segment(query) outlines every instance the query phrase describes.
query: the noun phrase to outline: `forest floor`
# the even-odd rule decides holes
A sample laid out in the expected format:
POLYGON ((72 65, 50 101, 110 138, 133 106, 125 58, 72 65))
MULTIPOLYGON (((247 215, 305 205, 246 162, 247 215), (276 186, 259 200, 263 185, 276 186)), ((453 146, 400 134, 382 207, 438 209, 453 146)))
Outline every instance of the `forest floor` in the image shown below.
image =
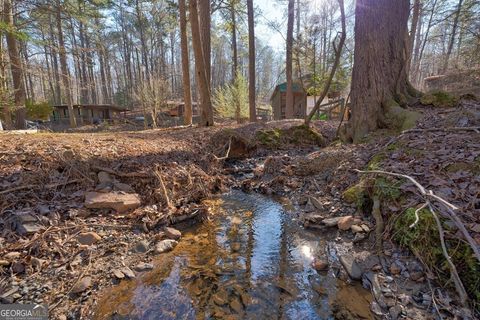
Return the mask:
MULTIPOLYGON (((478 246, 480 242, 480 132, 480 102, 463 101, 455 108, 420 107, 424 116, 415 129, 393 137, 390 132, 378 132, 362 144, 344 145, 335 140, 337 121, 321 121, 313 123, 318 136, 302 127, 300 120, 276 121, 265 124, 222 125, 211 128, 188 128, 126 132, 74 133, 63 134, 43 133, 28 135, 0 134, 0 298, 2 302, 47 303, 54 319, 90 319, 102 289, 149 270, 155 258, 172 247, 181 235, 174 229, 165 229, 169 225, 197 222, 209 216, 209 207, 201 201, 231 188, 287 197, 298 212, 306 228, 336 228, 338 241, 350 244, 355 260, 344 264, 343 278, 363 278, 364 285, 371 288, 374 299, 371 306, 372 313, 379 317, 419 319, 439 314, 446 318, 466 315, 469 311, 460 304, 451 283, 442 279, 449 271, 436 252, 418 252, 411 242, 430 241, 402 229, 402 216, 412 217, 409 208, 418 208, 424 201, 411 183, 389 179, 370 181, 353 169, 381 170, 410 175, 424 186, 456 206, 460 220, 478 246), (380 207, 385 219, 382 252, 376 247, 374 231, 377 222, 372 214, 372 199, 382 194, 380 207), (344 192, 360 181, 358 193, 344 192), (351 268, 361 268, 361 277, 355 276, 351 268)), ((463 260, 468 263, 456 267, 462 272, 480 272, 478 261, 472 260, 472 253, 467 247, 461 254, 453 254, 455 262, 463 260)), ((480 283, 478 276, 467 278, 461 275, 471 299, 479 301, 480 283)), ((451 222, 445 233, 446 238, 465 239, 451 222)), ((347 319, 359 318, 351 309, 338 310, 337 317, 347 319)), ((420 232, 439 232, 433 227, 420 232)), ((422 214, 419 226, 427 214, 422 214)))

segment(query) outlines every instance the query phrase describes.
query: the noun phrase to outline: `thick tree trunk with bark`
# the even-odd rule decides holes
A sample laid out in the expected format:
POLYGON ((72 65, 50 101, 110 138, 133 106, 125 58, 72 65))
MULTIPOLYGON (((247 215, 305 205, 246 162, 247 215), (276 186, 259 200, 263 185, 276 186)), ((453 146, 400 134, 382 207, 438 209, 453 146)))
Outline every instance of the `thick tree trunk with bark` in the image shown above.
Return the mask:
POLYGON ((20 129, 24 129, 26 116, 25 99, 26 99, 22 64, 18 47, 17 40, 14 33, 15 28, 13 18, 13 9, 11 0, 4 0, 4 22, 9 28, 6 33, 6 39, 8 50, 14 90, 14 101, 16 109, 15 114, 15 128, 20 129))
POLYGON ((379 128, 400 128, 407 119, 408 112, 403 108, 416 92, 410 85, 407 78, 408 34, 409 0, 357 0, 355 12, 356 17, 355 26, 355 50, 351 92, 352 104, 352 119, 347 125, 347 133, 345 138, 354 142, 360 141, 366 134, 379 128))
POLYGON ((251 122, 256 122, 256 90, 255 71, 255 43, 254 20, 254 15, 253 0, 247 0, 248 22, 248 28, 249 50, 249 117, 251 122))
POLYGON ((72 128, 76 127, 77 125, 76 119, 73 107, 73 103, 70 86, 70 82, 68 69, 65 45, 63 36, 63 32, 61 16, 61 8, 60 1, 57 1, 56 22, 58 33, 58 38, 59 52, 61 72, 61 76, 64 86, 64 91, 67 102, 70 124, 72 128))
POLYGON ((186 7, 185 0, 179 0, 180 25, 181 47, 182 69, 182 74, 184 97, 185 108, 184 115, 184 125, 192 125, 192 103, 190 83, 190 75, 189 56, 188 43, 187 32, 187 28, 186 7))
POLYGON ((190 0, 189 4, 190 14, 190 21, 192 32, 192 41, 195 59, 196 80, 199 88, 201 111, 201 115, 200 126, 213 126, 213 110, 211 100, 209 84, 207 73, 203 47, 202 44, 197 6, 197 1, 203 1, 201 0, 190 0))
POLYGON ((287 28, 286 51, 286 72, 287 88, 286 97, 285 118, 289 119, 294 117, 294 99, 293 90, 292 67, 292 61, 293 37, 294 15, 294 4, 295 0, 289 0, 288 5, 288 15, 287 28))

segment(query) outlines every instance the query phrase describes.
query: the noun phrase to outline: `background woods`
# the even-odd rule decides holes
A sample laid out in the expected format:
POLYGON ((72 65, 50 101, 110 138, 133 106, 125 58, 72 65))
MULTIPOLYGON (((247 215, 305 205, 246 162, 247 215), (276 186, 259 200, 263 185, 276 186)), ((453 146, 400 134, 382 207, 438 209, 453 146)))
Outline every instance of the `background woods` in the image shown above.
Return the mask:
MULTIPOLYGON (((36 119, 27 113, 26 104, 67 105, 70 115, 76 114, 71 106, 78 104, 113 104, 131 110, 150 110, 153 104, 154 114, 166 109, 167 101, 186 101, 201 102, 201 86, 195 68, 196 62, 190 23, 189 3, 163 0, 94 1, 76 0, 35 1, 1 0, 0 80, 2 117, 5 126, 23 127, 25 118, 36 119), (162 83, 161 95, 155 86, 162 83), (151 97, 155 102, 145 100, 147 93, 151 97), (184 14, 183 34, 180 20, 184 14), (191 90, 191 98, 185 92, 191 90)), ((204 64, 209 95, 213 105, 212 114, 242 118, 246 115, 254 121, 256 107, 268 106, 271 95, 277 84, 287 81, 287 99, 286 118, 299 117, 299 111, 293 109, 291 89, 299 82, 310 95, 320 95, 336 59, 334 47, 342 33, 339 3, 333 0, 307 0, 273 1, 269 6, 252 1, 226 0, 212 1, 198 0, 199 29, 204 55, 204 64), (243 82, 236 77, 242 77, 248 85, 241 87, 243 82)), ((441 74, 454 70, 469 70, 477 68, 480 62, 477 52, 480 45, 479 4, 473 0, 415 0, 409 5, 408 40, 408 71, 410 82, 419 89, 424 89, 424 79, 429 76, 441 74)), ((353 64, 354 40, 354 3, 348 0, 345 4, 347 30, 345 44, 329 92, 348 92, 353 64)), ((75 126, 75 118, 71 116, 70 125, 75 126)))

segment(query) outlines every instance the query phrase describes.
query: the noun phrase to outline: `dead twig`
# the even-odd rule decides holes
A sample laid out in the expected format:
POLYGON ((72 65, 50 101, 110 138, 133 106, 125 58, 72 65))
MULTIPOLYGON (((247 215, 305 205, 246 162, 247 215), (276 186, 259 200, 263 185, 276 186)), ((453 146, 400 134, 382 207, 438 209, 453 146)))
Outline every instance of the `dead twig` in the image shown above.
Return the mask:
POLYGON ((414 227, 418 224, 419 220, 419 215, 418 215, 421 210, 428 206, 428 203, 423 204, 422 206, 415 210, 415 220, 409 227, 409 228, 413 228, 414 227))
POLYGON ((432 205, 429 202, 428 204, 430 211, 436 222, 439 233, 441 245, 444 257, 446 259, 450 269, 455 286, 460 296, 460 299, 463 305, 465 305, 468 298, 468 296, 454 264, 449 255, 445 243, 444 235, 444 231, 441 223, 432 205))
POLYGON ((435 200, 443 205, 447 209, 448 213, 448 217, 452 220, 462 233, 472 249, 478 261, 480 262, 480 253, 477 245, 458 216, 455 211, 459 209, 458 207, 450 203, 444 199, 434 194, 433 191, 425 189, 423 186, 412 177, 408 175, 378 170, 364 171, 355 169, 353 170, 359 173, 372 174, 381 174, 404 178, 412 182, 419 190, 421 194, 425 199, 427 203, 429 198, 435 200))
POLYGON ((432 128, 422 129, 414 128, 416 129, 403 130, 401 134, 413 133, 424 132, 434 132, 445 131, 443 132, 452 131, 473 131, 477 133, 480 133, 480 127, 448 127, 446 128, 432 128))
MULTIPOLYGON (((418 211, 427 206, 428 206, 430 211, 436 222, 441 244, 443 254, 448 264, 456 289, 460 297, 462 304, 465 305, 468 298, 466 291, 455 266, 448 253, 444 237, 444 231, 441 222, 436 213, 429 199, 435 200, 444 206, 450 214, 449 217, 461 231, 462 226, 465 230, 464 235, 472 248, 478 260, 480 261, 480 255, 478 255, 478 249, 476 245, 468 232, 465 228, 463 224, 453 210, 457 210, 457 207, 440 197, 435 195, 432 190, 427 190, 411 176, 378 170, 365 171, 354 169, 354 171, 361 173, 371 173, 388 175, 405 178, 411 181, 420 191, 426 202, 421 208, 417 209, 416 220, 418 220, 418 211), (471 243, 469 239, 471 239, 471 243)), ((417 221, 412 225, 415 225, 417 221)))
POLYGON ((58 187, 83 181, 83 178, 79 179, 75 179, 68 181, 59 183, 55 183, 46 185, 25 185, 16 187, 2 191, 0 191, 0 195, 3 194, 11 193, 16 191, 28 189, 36 189, 45 188, 50 189, 58 187))
POLYGON ((231 148, 232 141, 232 137, 230 137, 228 145, 228 148, 225 156, 221 157, 218 157, 214 155, 214 156, 216 159, 217 160, 224 160, 228 158, 229 156, 229 155, 231 148))
POLYGON ((161 191, 165 201, 167 204, 168 208, 172 208, 172 205, 169 197, 161 174, 161 170, 159 166, 158 165, 154 171, 154 173, 157 178, 159 182, 161 191))

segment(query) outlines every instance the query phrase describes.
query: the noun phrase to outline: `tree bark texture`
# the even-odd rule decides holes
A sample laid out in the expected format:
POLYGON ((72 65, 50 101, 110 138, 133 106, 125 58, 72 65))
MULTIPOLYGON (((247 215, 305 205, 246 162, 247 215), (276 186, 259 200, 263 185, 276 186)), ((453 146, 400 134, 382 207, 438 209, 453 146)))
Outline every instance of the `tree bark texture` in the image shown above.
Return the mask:
POLYGON ((289 0, 288 5, 287 35, 286 44, 286 72, 287 88, 286 95, 285 118, 290 119, 294 117, 294 96, 293 92, 292 65, 292 61, 293 37, 294 15, 294 6, 295 0, 289 0))
POLYGON ((190 0, 189 4, 190 14, 190 21, 192 32, 192 41, 195 59, 196 80, 198 85, 200 98, 201 114, 200 126, 213 126, 213 111, 210 93, 209 83, 205 66, 205 60, 200 31, 199 19, 197 7, 197 1, 203 1, 201 0, 190 0))
POLYGON ((68 69, 65 45, 63 36, 63 32, 61 16, 61 8, 60 1, 57 1, 56 21, 58 33, 58 37, 59 53, 60 60, 61 76, 64 86, 64 92, 67 102, 70 124, 72 128, 76 127, 77 125, 76 119, 73 107, 73 103, 68 69))
POLYGON ((366 134, 379 128, 389 128, 395 126, 402 116, 400 112, 414 93, 408 81, 407 75, 408 37, 409 0, 357 0, 355 11, 356 18, 355 25, 355 48, 351 95, 352 101, 352 117, 347 129, 347 140, 360 141, 366 134))
POLYGON ((254 19, 254 15, 253 0, 247 0, 248 28, 249 50, 249 116, 251 123, 256 121, 256 79, 255 54, 255 37, 254 26, 255 24, 254 19))
POLYGON ((179 0, 180 22, 181 49, 182 71, 183 88, 184 96, 185 109, 184 114, 184 125, 192 125, 192 103, 190 83, 190 75, 189 56, 188 43, 187 32, 187 28, 186 7, 185 0, 179 0))
POLYGON ((15 128, 20 129, 24 129, 25 127, 26 112, 25 103, 26 96, 23 76, 23 68, 18 47, 18 43, 14 33, 15 27, 13 17, 13 6, 11 0, 4 0, 4 20, 9 29, 6 33, 6 37, 7 47, 9 55, 12 78, 14 89, 14 101, 16 109, 15 112, 15 128))

